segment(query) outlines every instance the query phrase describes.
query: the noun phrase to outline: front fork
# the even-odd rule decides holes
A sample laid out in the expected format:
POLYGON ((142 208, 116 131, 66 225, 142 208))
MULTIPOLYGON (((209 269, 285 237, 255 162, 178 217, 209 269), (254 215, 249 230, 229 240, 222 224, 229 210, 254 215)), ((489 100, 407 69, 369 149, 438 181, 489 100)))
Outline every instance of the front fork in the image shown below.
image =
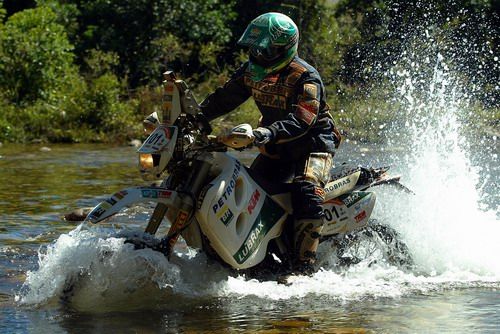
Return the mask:
MULTIPOLYGON (((172 223, 166 237, 162 240, 163 248, 163 253, 168 257, 180 234, 188 225, 186 224, 190 219, 194 213, 195 200, 202 188, 210 170, 212 163, 202 160, 194 160, 190 175, 187 182, 183 183, 178 191, 178 204, 167 212, 168 207, 164 204, 158 203, 154 211, 146 228, 146 232, 153 235, 156 233, 163 218, 166 215, 172 223)), ((176 180, 168 179, 171 183, 176 180)))

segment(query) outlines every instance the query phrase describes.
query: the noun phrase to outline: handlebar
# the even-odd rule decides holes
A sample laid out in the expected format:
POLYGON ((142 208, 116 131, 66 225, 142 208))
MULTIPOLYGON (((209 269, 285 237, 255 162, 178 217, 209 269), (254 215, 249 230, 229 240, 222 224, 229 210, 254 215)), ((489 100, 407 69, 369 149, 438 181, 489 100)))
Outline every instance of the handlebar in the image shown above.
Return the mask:
POLYGON ((251 146, 255 140, 255 136, 253 135, 252 128, 249 124, 242 124, 235 127, 228 132, 217 136, 215 140, 220 143, 228 147, 235 149, 243 149, 251 146))

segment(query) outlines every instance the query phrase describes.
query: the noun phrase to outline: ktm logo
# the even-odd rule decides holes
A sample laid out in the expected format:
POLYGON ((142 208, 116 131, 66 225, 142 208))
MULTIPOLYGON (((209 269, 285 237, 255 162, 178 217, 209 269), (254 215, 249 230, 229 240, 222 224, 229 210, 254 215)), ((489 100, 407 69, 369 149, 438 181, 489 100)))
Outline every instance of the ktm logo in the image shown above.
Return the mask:
POLYGON ((253 214, 252 213, 256 206, 260 198, 260 192, 256 189, 254 193, 253 193, 248 205, 247 209, 249 214, 253 214))

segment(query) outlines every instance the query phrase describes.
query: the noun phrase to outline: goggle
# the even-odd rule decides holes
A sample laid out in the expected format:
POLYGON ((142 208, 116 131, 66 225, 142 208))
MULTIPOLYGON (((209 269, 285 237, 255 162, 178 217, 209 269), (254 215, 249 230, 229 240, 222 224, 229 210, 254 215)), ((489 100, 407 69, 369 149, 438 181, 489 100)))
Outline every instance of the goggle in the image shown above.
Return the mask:
POLYGON ((261 48, 253 46, 249 48, 250 60, 258 65, 266 67, 272 64, 281 57, 285 50, 285 47, 278 47, 272 46, 265 48, 261 48))

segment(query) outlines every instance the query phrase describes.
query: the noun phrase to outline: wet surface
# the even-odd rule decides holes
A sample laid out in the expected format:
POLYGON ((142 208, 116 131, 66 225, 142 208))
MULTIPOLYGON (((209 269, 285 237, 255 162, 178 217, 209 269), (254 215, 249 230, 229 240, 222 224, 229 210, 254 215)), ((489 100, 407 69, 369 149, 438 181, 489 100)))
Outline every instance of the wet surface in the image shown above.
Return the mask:
MULTIPOLYGON (((91 206, 120 189, 143 183, 136 170, 135 149, 128 147, 115 147, 88 145, 50 145, 51 151, 41 151, 39 146, 4 146, 0 150, 0 263, 0 333, 105 333, 109 332, 138 333, 178 332, 191 333, 249 332, 276 333, 316 332, 320 333, 421 332, 463 332, 496 333, 500 328, 500 273, 488 263, 479 269, 466 262, 455 272, 452 267, 432 273, 422 259, 424 271, 409 273, 388 267, 356 267, 344 272, 328 268, 311 278, 299 279, 288 288, 272 282, 248 281, 241 277, 232 277, 217 269, 197 266, 186 250, 179 249, 179 262, 171 262, 146 252, 132 260, 131 252, 119 242, 106 240, 107 231, 90 236, 72 232, 77 226, 60 219, 63 214, 75 208, 91 206), (59 292, 72 271, 80 267, 85 268, 78 302, 66 303, 59 292), (92 254, 98 254, 104 248, 117 255, 100 269, 92 254), (26 302, 30 298, 40 303, 26 302), (98 289, 108 283, 107 289, 98 289), (86 268, 85 261, 92 261, 86 268)), ((394 162, 399 152, 385 154, 387 161, 376 161, 379 151, 374 147, 355 148, 346 144, 346 149, 337 156, 356 156, 365 163, 385 164, 394 162)), ((139 226, 147 219, 148 206, 120 217, 118 226, 130 225, 139 226)), ((491 219, 478 212, 476 216, 478 224, 491 219)), ((249 153, 243 160, 249 161, 255 154, 249 153)))

